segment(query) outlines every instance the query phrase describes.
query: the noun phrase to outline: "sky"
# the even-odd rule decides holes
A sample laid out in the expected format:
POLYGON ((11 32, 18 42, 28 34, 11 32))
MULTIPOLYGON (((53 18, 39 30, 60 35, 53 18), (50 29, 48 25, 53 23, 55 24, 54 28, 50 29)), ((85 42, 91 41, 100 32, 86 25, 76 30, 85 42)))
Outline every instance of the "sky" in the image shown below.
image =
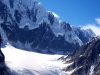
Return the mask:
POLYGON ((71 25, 80 26, 84 26, 86 28, 90 28, 92 29, 90 26, 94 27, 93 26, 97 28, 100 27, 100 0, 37 0, 42 3, 42 4, 46 10, 54 12, 55 16, 60 20, 65 21, 71 24, 71 25))

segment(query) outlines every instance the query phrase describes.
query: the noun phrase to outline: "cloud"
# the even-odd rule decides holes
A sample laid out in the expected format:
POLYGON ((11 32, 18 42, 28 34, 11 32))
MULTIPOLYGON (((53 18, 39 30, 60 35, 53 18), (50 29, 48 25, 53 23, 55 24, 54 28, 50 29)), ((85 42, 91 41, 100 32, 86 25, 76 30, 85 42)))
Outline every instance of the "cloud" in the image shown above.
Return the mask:
POLYGON ((52 14, 55 16, 53 17, 60 18, 59 15, 55 14, 57 13, 52 12, 52 14))
POLYGON ((85 29, 92 29, 94 33, 98 36, 100 36, 100 18, 96 18, 94 23, 91 24, 91 23, 86 24, 82 27, 85 29))
POLYGON ((98 36, 99 35, 100 37, 100 26, 98 26, 95 24, 86 24, 86 25, 82 27, 85 29, 89 29, 89 28, 93 30, 94 33, 98 36))
POLYGON ((100 18, 96 18, 95 21, 98 22, 96 23, 100 25, 100 18))

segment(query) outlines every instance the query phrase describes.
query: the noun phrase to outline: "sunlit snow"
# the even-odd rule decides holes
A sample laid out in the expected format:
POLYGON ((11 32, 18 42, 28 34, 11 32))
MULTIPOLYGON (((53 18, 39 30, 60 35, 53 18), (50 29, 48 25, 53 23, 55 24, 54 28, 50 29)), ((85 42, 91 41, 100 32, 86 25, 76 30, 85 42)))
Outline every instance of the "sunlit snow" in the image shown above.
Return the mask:
POLYGON ((4 53, 6 58, 5 58, 7 66, 11 68, 13 70, 17 71, 17 72, 21 70, 23 73, 26 69, 28 72, 28 70, 32 73, 27 75, 65 75, 63 71, 61 70, 69 64, 63 64, 65 63, 60 60, 57 60, 58 58, 62 56, 63 55, 53 55, 43 54, 32 52, 25 51, 23 50, 17 49, 13 47, 9 44, 6 44, 8 45, 4 48, 2 48, 3 53, 4 53))
POLYGON ((96 66, 92 65, 90 69, 90 75, 93 75, 94 67, 96 66))

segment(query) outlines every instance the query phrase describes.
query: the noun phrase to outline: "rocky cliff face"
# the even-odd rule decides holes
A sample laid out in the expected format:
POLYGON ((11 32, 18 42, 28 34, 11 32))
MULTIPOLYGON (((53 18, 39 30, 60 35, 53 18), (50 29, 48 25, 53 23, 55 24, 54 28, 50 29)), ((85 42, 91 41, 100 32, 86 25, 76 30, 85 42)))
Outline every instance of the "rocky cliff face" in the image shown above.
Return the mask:
POLYGON ((68 63, 72 62, 72 64, 68 66, 68 67, 64 69, 67 73, 69 71, 73 72, 69 75, 99 75, 100 73, 100 69, 99 71, 100 67, 100 64, 99 66, 100 62, 100 37, 95 37, 97 38, 94 38, 88 42, 83 45, 73 53, 66 58, 65 59, 63 57, 63 60, 65 60, 66 62, 66 63, 70 62, 68 63), (68 61, 67 61, 66 60, 69 58, 71 59, 68 61))
POLYGON ((1 69, 4 65, 5 61, 5 57, 1 50, 1 47, 2 39, 0 34, 0 67, 1 69))
MULTIPOLYGON (((51 11, 46 11, 42 5, 36 0, 1 0, 0 3, 0 29, 2 36, 2 37, 6 36, 6 41, 8 40, 9 43, 17 48, 21 48, 22 49, 40 52, 47 53, 56 53, 60 54, 67 53, 71 52, 84 43, 92 38, 95 34, 94 33, 87 30, 84 30, 90 32, 89 34, 88 33, 85 33, 86 34, 81 36, 84 38, 82 40, 80 36, 80 35, 79 36, 70 25, 71 24, 61 21, 57 20, 51 11), (89 36, 87 37, 85 37, 85 35, 87 35, 89 36), (90 34, 94 34, 92 36, 90 34), (2 32, 3 30, 3 34, 2 32)), ((81 34, 82 30, 81 30, 80 29, 79 34, 81 34)), ((83 35, 84 33, 83 31, 83 35)))
POLYGON ((1 50, 0 51, 0 74, 3 75, 3 71, 5 68, 5 57, 1 50))
POLYGON ((0 37, 0 75, 6 75, 4 74, 8 72, 7 71, 6 72, 7 68, 5 64, 5 57, 1 50, 1 41, 2 43, 1 34, 0 37))

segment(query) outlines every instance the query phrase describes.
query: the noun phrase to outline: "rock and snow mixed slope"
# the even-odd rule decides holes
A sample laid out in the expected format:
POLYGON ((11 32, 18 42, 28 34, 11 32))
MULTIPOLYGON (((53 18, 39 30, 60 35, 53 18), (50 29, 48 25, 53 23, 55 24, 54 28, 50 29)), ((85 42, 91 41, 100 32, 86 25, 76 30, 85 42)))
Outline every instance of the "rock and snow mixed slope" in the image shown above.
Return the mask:
MULTIPOLYGON (((93 32, 87 31, 91 33, 89 34, 86 34, 82 36, 86 38, 84 39, 80 39, 80 38, 70 25, 71 24, 61 21, 57 20, 51 11, 46 11, 44 7, 36 0, 0 0, 0 27, 5 33, 10 44, 11 44, 17 48, 19 48, 27 50, 33 50, 38 52, 53 53, 68 54, 66 53, 71 52, 78 47, 88 40, 89 40, 96 35, 91 36, 90 34, 95 34, 93 32), (88 37, 85 37, 85 35, 88 35, 88 37), (21 46, 23 47, 20 47, 21 46)), ((81 32, 78 33, 81 34, 81 32)), ((82 29, 81 31, 83 31, 82 29)))
POLYGON ((79 38, 81 41, 82 39, 83 44, 87 42, 94 36, 95 36, 95 32, 94 34, 93 31, 90 29, 85 29, 79 26, 78 27, 72 26, 73 29, 75 33, 79 38))
POLYGON ((85 44, 83 45, 73 53, 66 58, 64 58, 62 57, 63 60, 66 61, 66 65, 68 63, 69 63, 73 62, 74 63, 69 66, 65 68, 66 73, 69 72, 67 73, 71 72, 70 75, 100 75, 100 37, 96 37, 94 38, 85 44), (69 58, 71 59, 67 61, 66 60, 68 59, 69 58))
POLYGON ((5 56, 5 61, 6 65, 11 69, 9 70, 13 70, 12 75, 15 75, 13 74, 18 75, 65 75, 65 74, 62 70, 63 68, 69 65, 70 64, 64 64, 64 62, 57 59, 59 58, 63 55, 50 55, 38 53, 26 51, 14 48, 14 47, 9 44, 6 44, 8 45, 4 48, 2 48, 2 50, 5 56))

